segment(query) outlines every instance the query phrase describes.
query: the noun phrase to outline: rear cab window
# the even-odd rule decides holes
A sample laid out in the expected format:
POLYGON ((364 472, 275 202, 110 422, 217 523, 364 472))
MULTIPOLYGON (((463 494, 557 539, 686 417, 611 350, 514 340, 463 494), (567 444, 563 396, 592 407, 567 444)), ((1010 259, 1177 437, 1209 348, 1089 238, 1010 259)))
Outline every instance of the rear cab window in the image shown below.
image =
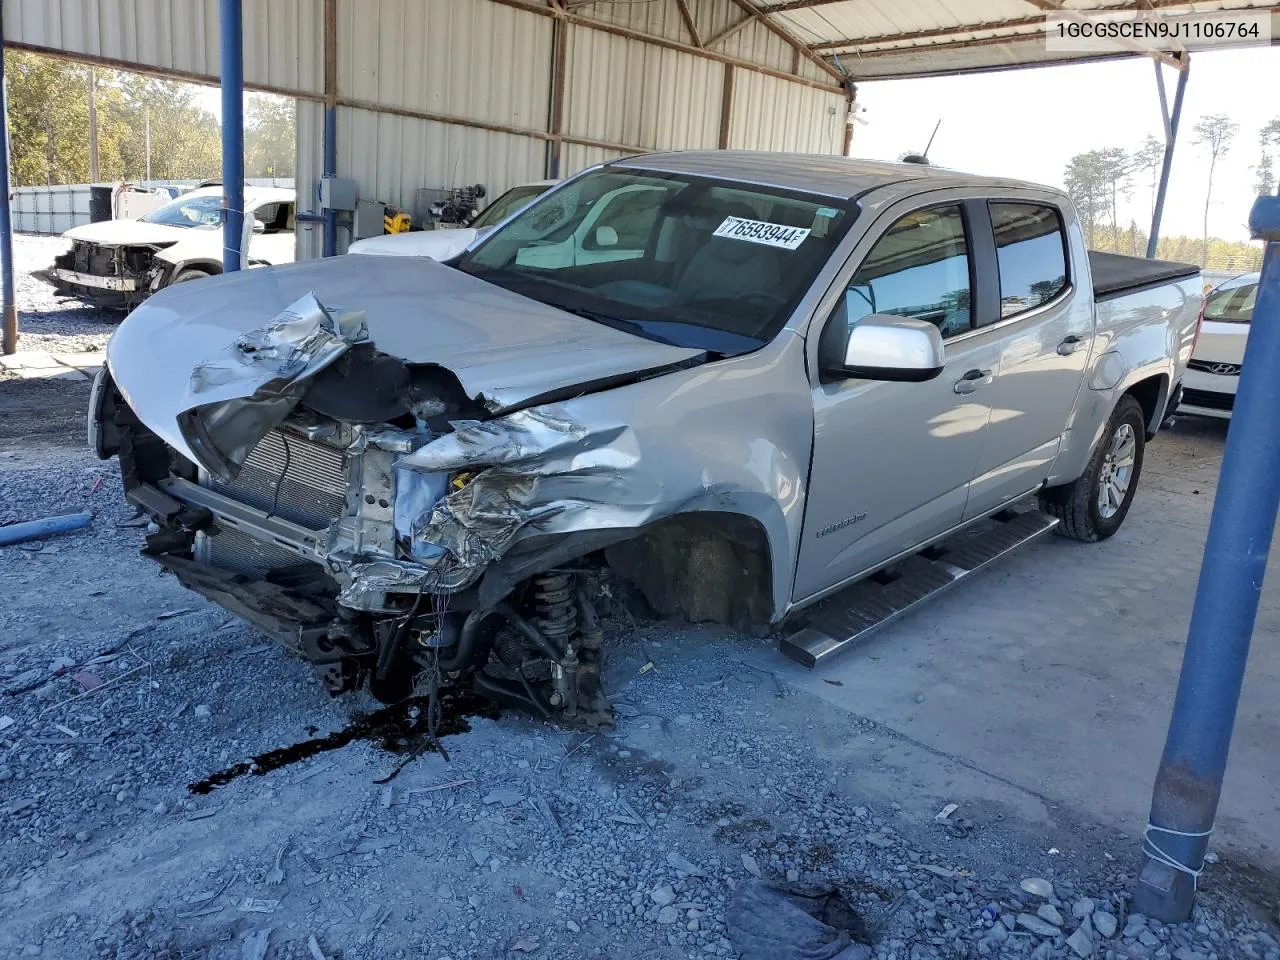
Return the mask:
POLYGON ((1066 236, 1061 215, 1054 206, 1022 201, 993 201, 988 204, 996 248, 1000 294, 1000 320, 1009 319, 1049 303, 1065 291, 1069 283, 1066 236))

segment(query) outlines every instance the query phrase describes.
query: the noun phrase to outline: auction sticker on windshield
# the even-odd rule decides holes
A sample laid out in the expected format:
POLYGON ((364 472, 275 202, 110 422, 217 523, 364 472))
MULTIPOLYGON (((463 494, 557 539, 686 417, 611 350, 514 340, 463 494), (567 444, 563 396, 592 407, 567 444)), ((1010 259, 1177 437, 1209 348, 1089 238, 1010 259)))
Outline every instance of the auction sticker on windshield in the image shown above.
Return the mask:
POLYGON ((791 250, 795 250, 810 233, 810 229, 728 216, 714 232, 713 236, 737 239, 791 250))

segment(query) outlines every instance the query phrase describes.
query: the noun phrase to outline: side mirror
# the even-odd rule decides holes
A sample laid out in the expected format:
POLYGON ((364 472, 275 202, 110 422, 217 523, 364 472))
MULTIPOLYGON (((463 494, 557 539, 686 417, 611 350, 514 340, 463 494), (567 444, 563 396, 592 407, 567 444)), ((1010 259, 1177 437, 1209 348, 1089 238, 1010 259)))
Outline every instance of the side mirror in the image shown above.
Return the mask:
POLYGON ((612 247, 617 245, 619 239, 615 228, 611 226, 605 225, 596 228, 594 236, 595 247, 612 247))
POLYGON ((265 234, 266 226, 264 222, 255 218, 253 221, 252 232, 254 234, 265 234))
POLYGON ((940 331, 933 323, 884 314, 872 314, 860 318, 849 333, 842 356, 827 365, 825 372, 830 379, 859 378, 884 381, 923 382, 937 377, 945 367, 944 347, 940 331))

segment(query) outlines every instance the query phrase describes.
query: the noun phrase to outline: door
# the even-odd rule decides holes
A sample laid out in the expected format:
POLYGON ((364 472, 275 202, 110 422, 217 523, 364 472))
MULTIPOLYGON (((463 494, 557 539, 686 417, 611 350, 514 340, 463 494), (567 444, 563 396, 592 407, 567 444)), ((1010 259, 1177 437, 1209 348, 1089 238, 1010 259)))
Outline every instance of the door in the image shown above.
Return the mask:
POLYGON ((1091 297, 1075 290, 1063 217, 1054 203, 992 199, 987 205, 994 238, 1000 293, 999 316, 988 333, 999 336, 993 381, 983 392, 991 412, 966 510, 966 518, 978 516, 1038 487, 1048 474, 1083 382, 1094 325, 1091 297))
POLYGON ((243 248, 247 251, 245 266, 254 263, 281 264, 294 262, 295 257, 295 232, 294 203, 286 201, 263 203, 246 211, 245 224, 248 241, 243 248))
POLYGON ((851 327, 871 312, 928 320, 939 327, 944 339, 945 366, 940 376, 925 382, 878 382, 855 378, 819 384, 812 390, 815 413, 814 449, 794 594, 798 602, 872 568, 961 522, 969 484, 975 473, 988 414, 984 391, 993 375, 997 352, 993 339, 974 329, 974 314, 985 317, 996 308, 993 285, 975 286, 973 233, 968 225, 973 205, 959 201, 912 210, 895 218, 858 264, 826 324, 812 326, 826 339, 844 323, 851 327))

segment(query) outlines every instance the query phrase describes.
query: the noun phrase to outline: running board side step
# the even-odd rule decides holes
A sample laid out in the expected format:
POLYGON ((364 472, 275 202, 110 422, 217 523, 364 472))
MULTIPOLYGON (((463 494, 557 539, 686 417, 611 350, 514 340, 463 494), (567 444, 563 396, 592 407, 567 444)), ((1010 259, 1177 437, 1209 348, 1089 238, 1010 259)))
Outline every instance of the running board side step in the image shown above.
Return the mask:
POLYGON ((858 582, 819 604, 804 620, 801 628, 778 642, 781 653, 809 667, 859 643, 884 626, 1014 550, 1051 532, 1060 520, 1033 510, 1020 512, 1004 511, 858 582))

